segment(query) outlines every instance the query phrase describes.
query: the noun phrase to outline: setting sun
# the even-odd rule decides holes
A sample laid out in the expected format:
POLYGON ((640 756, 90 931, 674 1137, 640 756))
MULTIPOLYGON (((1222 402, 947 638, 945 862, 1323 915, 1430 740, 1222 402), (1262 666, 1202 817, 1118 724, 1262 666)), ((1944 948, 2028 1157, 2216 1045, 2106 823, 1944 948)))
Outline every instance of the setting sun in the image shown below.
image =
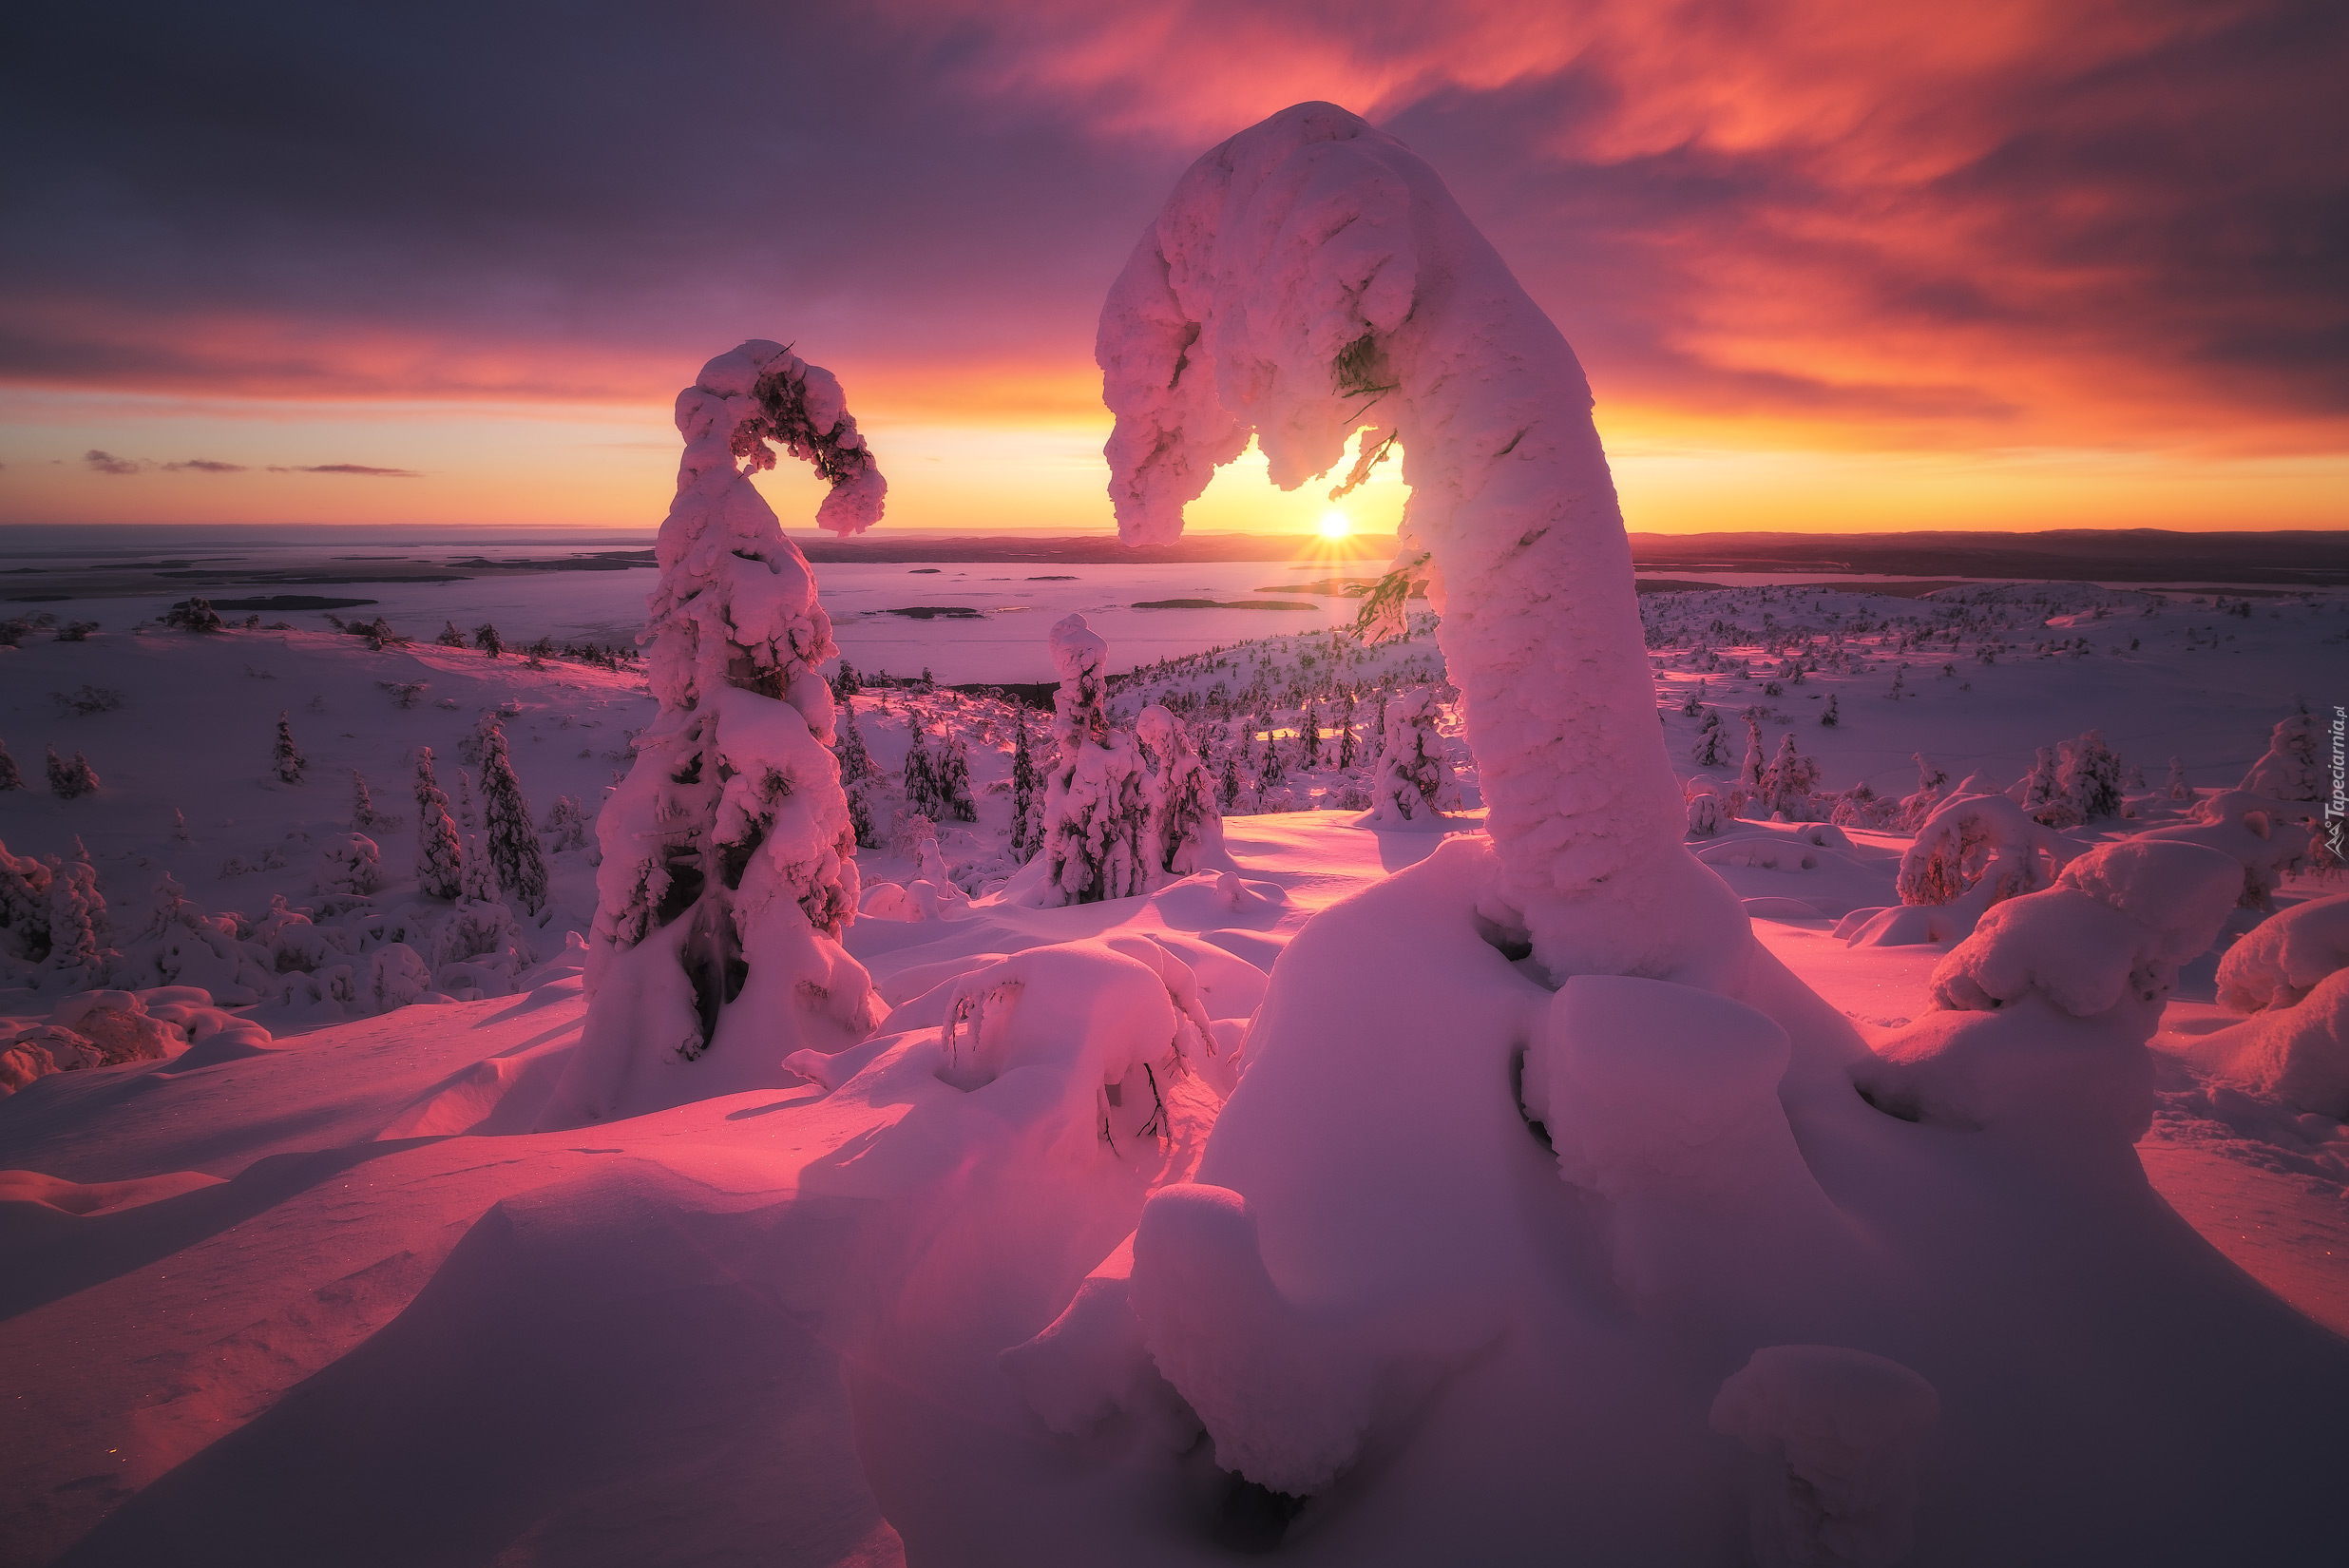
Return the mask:
POLYGON ((1317 526, 1318 535, 1325 540, 1335 540, 1346 538, 1352 530, 1350 520, 1343 511, 1333 509, 1324 514, 1317 526))

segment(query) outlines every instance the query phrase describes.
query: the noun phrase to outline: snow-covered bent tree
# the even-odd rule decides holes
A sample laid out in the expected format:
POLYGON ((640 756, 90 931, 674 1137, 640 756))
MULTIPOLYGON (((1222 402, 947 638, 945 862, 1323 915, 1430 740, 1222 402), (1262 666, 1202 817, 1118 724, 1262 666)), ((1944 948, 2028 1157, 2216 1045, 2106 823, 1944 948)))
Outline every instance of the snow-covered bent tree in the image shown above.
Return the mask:
POLYGON ((1591 413, 1592 392, 1572 350, 1425 163, 1398 142, 1333 105, 1298 105, 1210 153, 1192 167, 1132 256, 1104 306, 1096 350, 1116 428, 1107 448, 1119 533, 1130 544, 1164 543, 1180 535, 1184 507, 1255 437, 1279 486, 1290 489, 1335 466, 1352 430, 1367 425, 1355 478, 1396 441, 1411 494, 1400 530, 1406 561, 1426 576, 1448 671, 1460 687, 1499 868, 1487 913, 1529 936, 1534 956, 1556 982, 1578 973, 1629 973, 1734 986, 1751 947, 1740 903, 1684 850, 1685 812, 1657 724, 1622 516, 1591 413))
MULTIPOLYGON (((1285 486, 1332 465, 1359 424, 1406 444, 1406 545, 1424 551, 1492 821, 1306 921, 1280 953, 1242 1045, 1246 1063, 1188 1181, 1160 1188, 1056 1322, 1005 1358, 1038 1416, 1077 1443, 1120 1411, 1116 1464, 1137 1463, 1134 1430, 1179 1405, 1171 1449, 1204 1428, 1216 1465, 1309 1504, 1310 1556, 1356 1564, 1553 1560, 1564 1539, 1587 1560, 1732 1561, 1717 1442, 1756 1447, 1748 1515, 1760 1561, 1890 1562, 1914 1533, 1922 1563, 2231 1560, 2249 1528, 2281 1561, 2337 1532, 2308 1437, 2349 1394, 2349 1353, 2191 1236, 2148 1184, 2132 1142, 2151 1103, 2145 1042, 2177 966, 2206 946, 2241 876, 2231 861, 2187 845, 2123 846, 1996 908, 1936 980, 1939 1006, 1885 1055, 1753 940, 1737 901, 1683 849, 1687 811, 1663 752, 1621 522, 1574 358, 1423 161, 1345 110, 1304 104, 1242 133, 1197 161, 1112 290, 1098 349, 1113 411, 1112 491, 1127 539, 1156 542, 1253 431, 1285 486), (2064 1367, 2071 1408, 2128 1414, 2069 1428, 2040 1420, 2046 1366, 2064 1367)), ((989 1560, 1060 1560, 1065 1553, 988 1539, 989 1560)), ((1084 1559, 1179 1554, 1090 1539, 1084 1559)), ((1043 1509, 996 1531, 1054 1529, 1043 1509)), ((1097 1537, 1121 1515, 1087 1510, 1097 1537)))
POLYGON ((637 743, 637 762, 600 814, 599 904, 587 973, 591 1001, 582 1041, 544 1116, 547 1126, 574 1125, 786 1080, 781 1059, 798 1049, 837 1050, 866 1036, 877 1019, 868 975, 836 941, 857 906, 855 838, 834 755, 834 699, 817 667, 836 652, 812 572, 748 476, 774 466, 773 441, 831 483, 817 523, 846 536, 879 520, 887 488, 831 374, 770 341, 752 341, 711 361, 677 400, 676 422, 686 442, 676 499, 658 537, 659 583, 648 602, 649 675, 661 713, 637 743))

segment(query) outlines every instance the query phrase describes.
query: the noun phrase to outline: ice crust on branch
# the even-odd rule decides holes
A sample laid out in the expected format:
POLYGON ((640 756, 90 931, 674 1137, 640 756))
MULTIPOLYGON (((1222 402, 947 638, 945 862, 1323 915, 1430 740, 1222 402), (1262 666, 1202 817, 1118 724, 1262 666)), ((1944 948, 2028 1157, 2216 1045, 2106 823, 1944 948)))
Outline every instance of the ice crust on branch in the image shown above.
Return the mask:
POLYGON ((773 342, 755 339, 712 360, 677 400, 677 423, 685 442, 676 498, 658 538, 659 582, 648 600, 648 676, 661 713, 637 743, 637 761, 599 815, 598 908, 586 977, 592 1000, 582 1042, 546 1111, 547 1125, 575 1125, 790 1080, 780 1061, 794 1050, 835 1051, 865 1037, 878 1019, 868 975, 836 941, 857 907, 856 837, 834 755, 834 698, 817 667, 837 653, 811 568, 747 476, 774 464, 769 440, 811 462, 832 486, 816 521, 845 535, 878 520, 886 487, 847 410, 836 379, 773 342))
POLYGON ((1411 497, 1400 530, 1406 561, 1424 559, 1447 667, 1458 681, 1501 870, 1487 897, 1496 918, 1530 931, 1534 955, 1555 981, 1581 972, 1633 973, 1735 988, 1752 947, 1739 901, 1684 851, 1685 813, 1657 726, 1622 516, 1591 415, 1592 392, 1571 350, 1423 160, 1344 108, 1312 102, 1289 108, 1200 157, 1141 239, 1104 305, 1096 348, 1116 426, 1106 449, 1120 535, 1131 544, 1165 543, 1181 533, 1184 507, 1255 436, 1276 485, 1292 489, 1335 466, 1352 430, 1370 426, 1364 449, 1399 439, 1411 497))

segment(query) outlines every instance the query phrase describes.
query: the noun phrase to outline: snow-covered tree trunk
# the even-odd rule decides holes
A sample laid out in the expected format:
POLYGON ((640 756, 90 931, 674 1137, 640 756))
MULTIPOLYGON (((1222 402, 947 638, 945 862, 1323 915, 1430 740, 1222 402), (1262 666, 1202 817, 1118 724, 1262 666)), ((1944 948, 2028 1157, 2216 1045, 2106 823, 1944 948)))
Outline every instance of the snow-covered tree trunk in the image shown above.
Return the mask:
POLYGON ((806 558, 788 539, 749 476, 774 466, 773 441, 831 483, 816 522, 841 534, 859 532, 880 518, 886 488, 833 376, 772 342, 756 339, 709 362, 677 401, 676 421, 685 442, 677 492, 656 548, 661 577, 648 602, 649 677, 661 713, 637 742, 637 762, 600 814, 599 904, 587 971, 592 999, 582 1042, 544 1116, 547 1125, 574 1125, 792 1079, 780 1061, 795 1050, 837 1051, 868 1035, 878 1018, 867 973, 837 944, 857 905, 856 834, 833 754, 835 704, 819 667, 837 653, 806 558))
POLYGON ((1680 793, 1662 744, 1621 513, 1591 413, 1591 390, 1571 350, 1425 163, 1394 139, 1330 104, 1288 108, 1201 157, 1142 239, 1104 307, 1097 352, 1117 425, 1107 449, 1120 532, 1131 543, 1163 543, 1180 533, 1183 507, 1256 436, 1276 484, 1290 489, 1335 465, 1352 430, 1370 425, 1358 475, 1396 438, 1411 495, 1401 530, 1406 559, 1423 564, 1451 679, 1460 683, 1500 874, 1486 902, 1528 931, 1536 958, 1554 979, 1595 971, 1735 983, 1752 949, 1739 901, 1686 851, 1680 793))
POLYGON ((1071 614, 1051 628, 1050 650, 1061 680, 1056 698, 1055 736, 1060 757, 1046 780, 1043 902, 1048 906, 1085 903, 1137 895, 1146 890, 1148 869, 1143 844, 1148 813, 1142 795, 1139 761, 1132 736, 1110 728, 1106 708, 1106 642, 1090 629, 1081 614, 1071 614))

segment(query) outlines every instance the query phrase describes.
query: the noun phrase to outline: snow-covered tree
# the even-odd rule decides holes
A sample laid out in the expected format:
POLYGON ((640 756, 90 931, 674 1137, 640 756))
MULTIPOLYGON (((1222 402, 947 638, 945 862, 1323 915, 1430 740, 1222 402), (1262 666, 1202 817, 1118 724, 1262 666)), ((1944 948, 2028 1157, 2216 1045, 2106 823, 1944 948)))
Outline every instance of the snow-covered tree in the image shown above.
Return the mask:
POLYGON ((415 874, 421 896, 452 901, 462 894, 462 856, 456 825, 451 817, 448 798, 436 783, 433 754, 430 746, 417 749, 413 790, 418 813, 415 874))
POLYGON ((1111 729, 1106 707, 1106 642, 1090 629, 1081 614, 1071 614, 1053 626, 1048 643, 1060 680, 1056 698, 1057 762, 1046 779, 1043 901, 1047 906, 1086 903, 1136 895, 1146 890, 1148 869, 1143 841, 1148 813, 1142 794, 1139 761, 1132 736, 1111 729))
POLYGON ((2181 757, 2174 755, 2168 760, 2168 774, 2166 787, 2167 795, 2174 801, 2190 802, 2195 798, 2192 786, 2187 781, 2184 766, 2181 757))
POLYGON ((351 824, 353 831, 366 831, 378 826, 378 820, 368 785, 359 770, 354 767, 352 771, 353 797, 351 824))
POLYGON ((1012 762, 1012 817, 1009 845, 1014 859, 1023 865, 1041 850, 1041 779, 1033 758, 1024 708, 1013 709, 1014 743, 1012 762))
POLYGON ((1779 750, 1765 772, 1758 790, 1765 813, 1783 814, 1789 821, 1809 821, 1816 816, 1813 799, 1821 774, 1818 760, 1798 754, 1791 730, 1783 736, 1779 750))
POLYGON ((272 773, 280 782, 291 785, 299 782, 307 765, 307 758, 298 749, 292 735, 289 713, 281 711, 277 723, 272 756, 272 773))
POLYGON ((1740 769, 1739 783, 1748 790, 1758 791, 1762 788, 1767 766, 1759 723, 1751 713, 1745 717, 1748 727, 1748 744, 1740 769))
POLYGON ((1919 771, 1917 791, 1900 800, 1897 824, 1902 832, 1916 832, 1933 813, 1942 798, 1942 793, 1949 781, 1947 771, 1929 761, 1920 752, 1912 755, 1919 771))
POLYGON ((1308 702, 1300 711, 1301 747, 1300 765, 1308 770, 1320 767, 1322 717, 1318 705, 1308 702))
POLYGON ((2036 747, 2033 768, 2013 788, 2013 795, 2027 813, 2047 826, 2064 826, 2078 822, 2078 818, 2063 796, 2059 760, 2055 748, 2049 746, 2036 747))
POLYGON ((1351 771, 1356 764, 1358 753, 1355 730, 1357 704, 1353 691, 1349 688, 1346 693, 1345 705, 1341 716, 1337 750, 1336 766, 1343 771, 1351 771))
POLYGON ((2119 755, 2104 741, 2100 732, 2091 729, 2060 748, 2056 788, 2059 797, 2068 804, 2077 820, 2084 822, 2119 817, 2124 797, 2124 765, 2119 755))
POLYGON ((945 817, 936 758, 928 744, 926 723, 919 716, 909 714, 908 746, 901 770, 901 786, 908 809, 935 823, 945 817))
POLYGON ((27 963, 39 963, 48 952, 48 894, 53 873, 50 868, 33 857, 12 855, 0 842, 0 956, 27 963))
POLYGON ((1700 767, 1719 767, 1725 763, 1728 755, 1724 728, 1718 709, 1707 708, 1699 726, 1698 736, 1692 753, 1693 761, 1700 767))
POLYGON ((832 375, 774 343, 756 339, 709 362, 676 404, 685 446, 677 492, 656 547, 661 576, 648 602, 649 676, 661 712, 637 742, 637 761, 600 814, 599 908, 590 947, 590 1008, 582 1042, 546 1116, 562 1126, 785 1080, 780 1060, 798 1048, 836 1051, 866 1036, 876 1019, 868 974, 837 944, 857 905, 856 836, 833 752, 835 702, 819 668, 838 653, 808 565, 749 478, 774 465, 773 441, 831 484, 816 523, 842 534, 859 532, 880 518, 886 488, 832 375))
POLYGON ((2313 715, 2303 709, 2278 721, 2272 730, 2268 750, 2253 764, 2239 788, 2283 801, 2317 801, 2329 794, 2329 782, 2320 759, 2319 727, 2313 715))
POLYGON ((493 873, 506 896, 533 915, 545 906, 547 886, 544 854, 528 805, 511 764, 506 738, 494 715, 484 717, 479 732, 482 744, 483 809, 487 852, 493 873))
POLYGON ((476 628, 474 635, 474 645, 492 659, 501 658, 505 648, 504 641, 493 623, 486 622, 476 628))
POLYGON ((1218 802, 1220 811, 1230 812, 1238 805, 1243 791, 1237 751, 1227 750, 1224 755, 1218 784, 1218 802))
POLYGON ((78 987, 102 983, 110 932, 107 906, 92 866, 85 861, 67 860, 52 868, 48 891, 48 949, 45 963, 47 969, 63 976, 66 986, 78 987))
MULTIPOLYGON (((858 727, 852 703, 843 700, 837 712, 835 756, 855 843, 862 848, 877 847, 880 842, 869 794, 881 774, 871 760, 858 727)), ((842 680, 852 679, 852 667, 843 663, 842 680)))
POLYGON ((459 792, 457 805, 457 819, 462 830, 477 832, 479 825, 474 803, 470 770, 461 767, 459 773, 459 792))
POLYGON ((1161 544, 1180 534, 1183 507, 1255 438, 1276 485, 1289 489, 1334 468, 1353 431, 1367 427, 1346 489, 1399 444, 1408 490, 1398 569, 1364 603, 1372 630, 1400 629, 1413 582, 1425 582, 1450 679, 1459 684, 1499 872, 1487 904, 1522 920, 1538 965, 1555 980, 1590 972, 1684 978, 1744 969, 1751 932, 1736 895, 1687 851, 1680 793, 1663 746, 1621 511, 1594 424, 1589 385, 1566 342, 1462 212, 1436 172, 1400 142, 1330 104, 1303 104, 1275 115, 1195 162, 1142 238, 1105 303, 1096 348, 1116 426, 1106 450, 1122 538, 1161 544))
POLYGON ((1440 711, 1434 687, 1423 685, 1407 689, 1387 701, 1385 729, 1387 740, 1371 778, 1372 820, 1385 823, 1425 822, 1440 819, 1452 793, 1451 772, 1442 747, 1438 726, 1440 711))
POLYGON ((1229 867, 1213 781, 1182 721, 1159 704, 1146 706, 1136 720, 1136 738, 1152 766, 1143 785, 1148 815, 1143 843, 1153 872, 1178 878, 1211 867, 1229 867))
POLYGON ((379 847, 373 839, 357 832, 329 835, 321 844, 316 859, 316 884, 319 892, 369 896, 380 890, 384 883, 379 847))
POLYGON ((101 786, 101 781, 81 752, 77 751, 69 761, 62 758, 52 744, 47 751, 47 772, 51 794, 62 799, 79 798, 95 793, 101 786))
POLYGON ((968 754, 965 742, 949 725, 943 725, 939 747, 933 755, 938 802, 943 813, 935 820, 977 821, 977 809, 970 783, 968 754))
POLYGON ((16 761, 8 751, 4 741, 0 741, 0 792, 27 788, 16 761))
POLYGON ((586 848, 591 828, 591 821, 582 803, 573 795, 560 794, 550 809, 544 826, 547 851, 557 852, 586 848))
POLYGON ((179 808, 173 807, 173 819, 172 839, 177 843, 193 843, 192 834, 183 813, 179 808))
POLYGON ((1825 727, 1836 727, 1840 725, 1839 698, 1831 693, 1821 714, 1819 722, 1825 727))
POLYGON ((439 645, 461 649, 468 646, 468 640, 464 632, 456 626, 453 621, 446 621, 442 633, 434 640, 439 645))
POLYGON ((1258 761, 1257 776, 1260 789, 1269 790, 1280 788, 1286 781, 1286 763, 1280 748, 1277 730, 1271 727, 1268 719, 1264 749, 1258 761))

